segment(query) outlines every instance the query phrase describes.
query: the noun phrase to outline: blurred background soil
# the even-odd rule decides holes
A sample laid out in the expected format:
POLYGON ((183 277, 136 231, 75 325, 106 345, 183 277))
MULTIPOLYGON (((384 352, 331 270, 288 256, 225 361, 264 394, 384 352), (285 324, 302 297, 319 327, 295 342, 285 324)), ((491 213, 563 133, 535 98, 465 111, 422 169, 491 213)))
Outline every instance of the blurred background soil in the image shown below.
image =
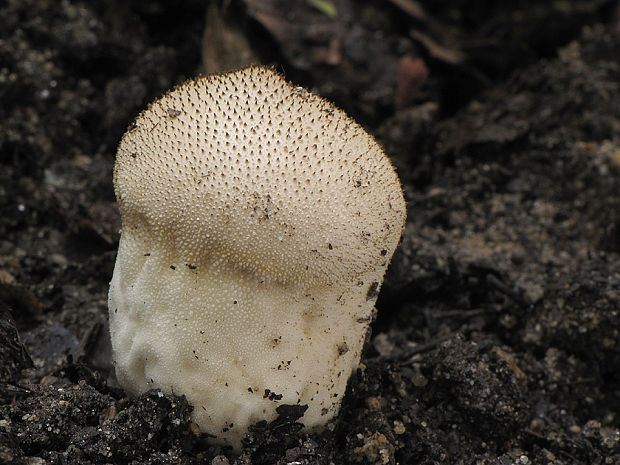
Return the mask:
POLYGON ((491 2, 487 1, 341 0, 120 1, 4 0, 0 10, 0 464, 122 464, 620 464, 620 3, 612 0, 491 2), (199 73, 220 72, 258 62, 272 65, 289 79, 334 101, 373 133, 397 166, 408 202, 408 224, 378 300, 379 315, 361 365, 352 378, 339 416, 322 432, 302 432, 298 410, 283 408, 277 422, 253 426, 241 456, 211 446, 189 421, 191 409, 183 399, 152 391, 136 399, 127 398, 114 380, 108 336, 106 300, 120 229, 111 180, 116 144, 136 114, 163 91, 199 73))

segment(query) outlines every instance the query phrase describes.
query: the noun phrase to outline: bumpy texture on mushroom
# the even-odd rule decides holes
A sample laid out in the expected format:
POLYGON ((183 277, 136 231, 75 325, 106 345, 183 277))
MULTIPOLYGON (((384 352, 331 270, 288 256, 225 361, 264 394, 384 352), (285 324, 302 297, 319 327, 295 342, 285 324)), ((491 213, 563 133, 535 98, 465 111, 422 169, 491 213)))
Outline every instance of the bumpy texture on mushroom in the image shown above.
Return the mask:
POLYGON ((122 219, 122 234, 109 296, 110 326, 118 380, 131 395, 156 387, 187 397, 194 407, 194 419, 202 429, 237 447, 241 437, 251 423, 276 418, 275 408, 283 403, 309 405, 302 421, 308 428, 323 424, 337 413, 349 376, 357 366, 383 276, 400 237, 405 222, 405 204, 399 180, 389 160, 372 137, 342 111, 321 98, 291 84, 267 67, 252 67, 231 73, 205 77, 183 83, 150 105, 129 128, 119 145, 114 173, 115 190, 122 219))

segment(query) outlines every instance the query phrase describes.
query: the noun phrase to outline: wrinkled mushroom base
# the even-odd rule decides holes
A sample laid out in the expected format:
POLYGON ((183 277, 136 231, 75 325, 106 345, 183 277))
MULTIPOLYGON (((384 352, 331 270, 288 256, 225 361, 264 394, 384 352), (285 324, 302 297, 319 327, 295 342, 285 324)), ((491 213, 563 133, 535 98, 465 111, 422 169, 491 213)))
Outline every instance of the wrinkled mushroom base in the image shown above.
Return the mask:
POLYGON ((378 288, 383 277, 376 270, 356 277, 354 283, 334 283, 311 289, 304 289, 261 278, 230 266, 222 260, 211 263, 191 264, 166 252, 168 248, 142 243, 125 230, 122 236, 109 295, 111 337, 118 380, 130 395, 137 395, 154 388, 186 397, 194 407, 193 418, 203 431, 215 436, 219 443, 231 445, 238 450, 249 425, 261 420, 273 421, 277 416, 276 409, 281 404, 307 405, 308 409, 300 421, 309 429, 323 425, 337 413, 351 373, 358 366, 366 332, 372 316, 378 288))

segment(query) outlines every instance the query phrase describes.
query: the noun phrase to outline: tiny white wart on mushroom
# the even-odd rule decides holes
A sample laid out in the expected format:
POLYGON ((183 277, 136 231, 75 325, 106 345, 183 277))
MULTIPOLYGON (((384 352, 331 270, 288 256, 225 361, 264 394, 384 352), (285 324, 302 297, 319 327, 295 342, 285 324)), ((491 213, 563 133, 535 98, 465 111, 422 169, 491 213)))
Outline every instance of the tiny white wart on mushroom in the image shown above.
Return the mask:
POLYGON ((295 404, 306 411, 300 421, 309 429, 321 427, 337 413, 350 375, 358 366, 365 337, 386 268, 398 244, 405 220, 405 204, 400 183, 391 163, 378 144, 359 125, 334 105, 302 88, 293 86, 271 68, 251 67, 230 73, 201 77, 174 88, 143 111, 121 139, 114 169, 114 186, 122 221, 122 233, 109 295, 110 329, 118 381, 131 396, 156 387, 166 392, 185 395, 194 408, 193 421, 217 441, 238 448, 249 424, 278 417, 277 408, 295 404))

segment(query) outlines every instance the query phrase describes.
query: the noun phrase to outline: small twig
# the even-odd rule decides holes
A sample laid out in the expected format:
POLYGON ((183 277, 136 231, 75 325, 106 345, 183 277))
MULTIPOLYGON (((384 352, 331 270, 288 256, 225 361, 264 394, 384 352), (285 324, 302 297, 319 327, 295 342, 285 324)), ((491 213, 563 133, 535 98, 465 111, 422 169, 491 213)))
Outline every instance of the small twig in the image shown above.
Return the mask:
POLYGON ((520 293, 515 289, 510 287, 495 276, 491 274, 487 274, 486 279, 487 283, 514 300, 517 303, 521 305, 527 305, 527 303, 520 293))
POLYGON ((572 381, 568 381, 555 383, 556 387, 561 387, 579 385, 596 384, 597 380, 593 378, 587 378, 585 379, 572 381))
POLYGON ((466 310, 462 309, 457 309, 438 312, 432 316, 437 319, 442 318, 449 318, 454 317, 469 318, 475 316, 482 315, 488 313, 495 312, 491 309, 486 309, 479 308, 475 309, 466 310))
POLYGON ((418 361, 416 356, 422 353, 427 352, 436 348, 442 343, 453 338, 459 334, 465 334, 471 329, 477 329, 475 325, 466 325, 461 326, 459 329, 444 336, 438 337, 426 343, 418 345, 408 350, 407 351, 406 355, 400 358, 408 358, 401 362, 396 362, 400 366, 404 366, 418 361))
POLYGON ((101 328, 101 324, 98 322, 93 322, 88 328, 84 334, 79 344, 72 354, 73 361, 77 362, 82 358, 87 356, 92 348, 101 328))

